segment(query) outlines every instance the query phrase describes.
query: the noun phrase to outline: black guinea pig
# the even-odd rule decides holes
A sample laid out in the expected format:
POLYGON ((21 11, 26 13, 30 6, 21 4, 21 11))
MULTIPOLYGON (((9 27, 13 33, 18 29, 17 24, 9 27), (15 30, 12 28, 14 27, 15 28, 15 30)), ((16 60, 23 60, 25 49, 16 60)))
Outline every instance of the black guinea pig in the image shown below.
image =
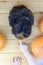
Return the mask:
POLYGON ((23 5, 19 5, 21 6, 14 6, 11 10, 9 14, 9 23, 12 28, 12 32, 16 37, 16 35, 21 33, 24 37, 28 37, 31 33, 32 26, 34 23, 34 18, 33 14, 30 10, 30 9, 27 8, 23 5))

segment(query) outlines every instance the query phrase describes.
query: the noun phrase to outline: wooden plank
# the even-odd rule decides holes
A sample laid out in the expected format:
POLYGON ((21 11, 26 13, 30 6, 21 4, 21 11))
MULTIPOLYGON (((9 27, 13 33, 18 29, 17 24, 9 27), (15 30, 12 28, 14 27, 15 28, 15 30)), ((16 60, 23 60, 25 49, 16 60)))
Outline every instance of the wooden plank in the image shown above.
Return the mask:
MULTIPOLYGON (((8 14, 0 14, 0 34, 1 32, 4 36, 5 34, 6 39, 16 39, 14 35, 13 35, 11 31, 12 29, 9 24, 8 18, 8 14)), ((43 14, 34 14, 34 24, 32 28, 32 32, 31 36, 28 37, 28 39, 32 39, 34 37, 38 35, 40 35, 40 33, 38 29, 38 24, 39 20, 42 16, 43 14), (37 29, 37 33, 36 35, 36 31, 37 29)))
POLYGON ((16 2, 14 1, 18 2, 23 0, 0 0, 0 2, 12 2, 10 1, 16 2))
POLYGON ((8 15, 9 14, 2 14, 4 13, 0 14, 0 26, 9 26, 8 15))
MULTIPOLYGON (((15 36, 12 34, 10 27, 0 27, 0 33, 2 33, 6 37, 6 39, 12 39, 15 40, 16 39, 15 36)), ((32 39, 34 37, 38 35, 40 35, 40 33, 37 26, 34 26, 32 27, 32 32, 31 35, 28 37, 28 39, 32 39), (37 32, 36 32, 37 29, 37 32), (36 34, 37 33, 37 34, 36 34)))
POLYGON ((0 52, 0 54, 13 54, 20 53, 19 46, 19 40, 7 40, 5 48, 0 52), (15 50, 16 50, 16 51, 15 52, 15 50))
MULTIPOLYGON (((8 18, 9 14, 7 13, 0 13, 0 27, 3 26, 1 27, 7 26, 5 27, 10 27, 8 18)), ((33 13, 34 15, 34 24, 35 26, 38 25, 39 20, 43 15, 43 14, 37 13, 33 13)))
POLYGON ((12 2, 14 1, 9 1, 11 2, 0 2, 0 12, 4 12, 4 11, 8 13, 11 9, 13 6, 22 5, 28 6, 26 7, 30 9, 34 12, 43 12, 43 2, 36 2, 24 1, 20 1, 19 3, 16 1, 12 2))
MULTIPOLYGON (((29 1, 31 2, 43 2, 43 0, 31 0, 29 1)), ((24 0, 22 1, 28 1, 30 0, 24 0)))
POLYGON ((13 57, 14 57, 18 56, 22 58, 22 62, 21 65, 27 64, 27 62, 24 56, 20 51, 19 47, 18 46, 19 41, 13 40, 7 40, 7 42, 5 48, 1 51, 0 52, 0 57, 1 61, 0 59, 0 65, 3 65, 1 64, 6 65, 12 65, 12 61, 13 57), (15 52, 15 50, 16 50, 16 51, 15 52))
MULTIPOLYGON (((28 1, 30 0, 26 0, 0 0, 0 2, 4 2, 15 1, 19 1, 17 2, 24 1, 28 1)), ((31 2, 43 2, 43 0, 31 0, 29 1, 31 2)))
POLYGON ((25 58, 21 52, 20 51, 19 46, 18 48, 19 42, 20 41, 16 38, 15 37, 11 32, 11 28, 12 29, 9 25, 9 23, 8 19, 9 13, 12 7, 18 5, 22 5, 22 4, 26 6, 27 6, 27 8, 31 9, 34 14, 34 24, 32 28, 32 32, 30 36, 26 39, 23 39, 22 41, 29 45, 30 43, 31 45, 31 43, 34 38, 35 37, 42 34, 40 32, 38 29, 38 23, 39 19, 43 16, 43 0, 29 0, 31 1, 27 0, 0 0, 0 33, 1 33, 5 36, 7 41, 6 44, 5 48, 1 51, 0 52, 0 65, 12 65, 11 60, 12 62, 12 58, 18 56, 22 57, 22 61, 21 65, 28 65, 28 64, 25 58), (41 13, 40 14, 40 12, 41 12, 41 13), (36 31, 37 31, 37 32, 36 33, 36 31), (15 52, 15 50, 16 50, 16 51, 15 52))
POLYGON ((0 53, 0 57, 1 61, 0 59, 0 65, 3 65, 1 64, 6 65, 12 65, 12 61, 13 57, 14 57, 18 56, 22 58, 22 62, 21 65, 27 64, 27 62, 24 56, 20 51, 19 46, 18 48, 18 43, 19 41, 12 40, 11 42, 11 40, 7 40, 6 46, 5 47, 0 53), (15 52, 15 50, 16 50, 16 51, 15 52))
MULTIPOLYGON (((25 57, 24 56, 21 52, 18 46, 19 45, 19 41, 14 41, 16 40, 12 41, 14 40, 10 41, 12 40, 7 40, 7 42, 6 47, 2 50, 4 51, 0 51, 0 57, 1 61, 0 59, 0 65, 4 64, 2 65, 9 65, 7 64, 12 65, 12 59, 17 56, 21 57, 22 58, 22 62, 21 65, 27 64, 28 65, 28 64, 25 57), (16 50, 16 51, 15 52, 15 50, 16 50)), ((28 43, 29 43, 29 42, 28 41, 28 43)), ((36 59, 37 61, 37 58, 36 59)))
POLYGON ((37 12, 43 12, 43 2, 31 2, 27 1, 22 3, 25 5, 30 9, 32 10, 30 11, 37 12))
POLYGON ((21 53, 19 49, 19 40, 7 40, 5 48, 0 52, 0 54, 15 54, 19 53, 20 54, 21 53), (15 50, 16 50, 16 51, 15 52, 15 50))
MULTIPOLYGON (((21 53, 19 48, 19 40, 7 40, 6 45, 2 51, 0 51, 0 54, 20 54, 21 53)), ((32 40, 29 40, 27 39, 27 40, 22 40, 23 43, 28 44, 28 45, 32 43, 30 41, 32 41, 32 40), (25 42, 25 41, 27 41, 25 42), (26 43, 27 42, 27 43, 26 43)))
POLYGON ((22 57, 22 61, 21 65, 25 65, 24 64, 28 65, 28 64, 24 56, 22 55, 24 54, 0 54, 0 60, 1 58, 0 63, 0 65, 12 65, 12 61, 13 57, 17 57, 16 56, 22 57))

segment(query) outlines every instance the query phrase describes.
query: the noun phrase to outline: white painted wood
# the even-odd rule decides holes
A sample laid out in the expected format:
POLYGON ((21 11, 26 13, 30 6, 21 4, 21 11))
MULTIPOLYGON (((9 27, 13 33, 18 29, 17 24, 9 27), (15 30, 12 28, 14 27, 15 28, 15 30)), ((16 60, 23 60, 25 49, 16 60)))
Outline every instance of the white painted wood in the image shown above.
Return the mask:
MULTIPOLYGON (((9 22, 9 18, 8 20, 9 14, 7 13, 0 13, 0 27, 10 27, 9 22)), ((37 13, 33 13, 34 15, 34 24, 35 26, 38 25, 39 20, 43 15, 43 14, 37 13)))
POLYGON ((32 2, 28 0, 29 1, 25 0, 24 1, 22 0, 23 1, 19 0, 21 1, 19 2, 15 0, 13 3, 13 1, 5 2, 0 2, 0 12, 7 12, 8 13, 11 9, 13 6, 21 5, 25 5, 26 7, 30 9, 34 12, 43 12, 43 2, 41 1, 42 2, 38 1, 39 2, 35 1, 37 2, 32 2))
MULTIPOLYGON (((2 2, 14 1, 19 1, 17 2, 21 1, 23 0, 20 0, 0 0, 2 2)), ((32 2, 43 2, 43 0, 30 0, 32 2)), ((28 0, 24 0, 23 1, 30 1, 28 0)))
POLYGON ((30 36, 26 39, 21 40, 28 44, 31 43, 34 38, 35 37, 39 35, 41 35, 41 34, 38 28, 38 24, 39 20, 43 15, 42 12, 43 14, 43 0, 0 0, 0 33, 1 33, 5 36, 7 41, 6 44, 6 45, 2 51, 0 51, 0 65, 12 65, 11 62, 13 57, 20 56, 22 57, 22 61, 21 65, 28 65, 28 64, 25 58, 21 52, 18 46, 19 42, 20 41, 16 38, 15 37, 11 32, 11 27, 9 25, 9 20, 8 19, 9 13, 13 6, 19 5, 23 5, 27 6, 27 8, 31 9, 34 14, 34 24, 32 28, 32 32, 30 36), (40 12, 41 12, 41 13, 40 14, 40 12), (36 33, 36 31, 37 31, 37 32, 36 33), (16 50, 16 51, 15 52, 15 50, 16 50))
MULTIPOLYGON (((4 34, 7 40, 8 39, 16 39, 14 35, 13 35, 11 31, 12 29, 9 24, 8 15, 9 14, 2 14, 1 12, 0 17, 0 33, 4 34)), ((38 29, 38 24, 39 20, 42 16, 42 14, 34 14, 34 24, 32 28, 32 32, 31 37, 30 35, 28 39, 31 39, 36 36, 40 34, 40 33, 38 29), (37 33, 36 35, 36 31, 37 29, 37 33)))
POLYGON ((0 65, 3 65, 1 64, 6 65, 12 65, 12 59, 17 56, 22 57, 22 61, 23 60, 21 64, 22 65, 27 64, 25 65, 29 65, 28 64, 26 60, 23 55, 24 54, 0 54, 0 60, 1 58, 0 63, 0 65))
MULTIPOLYGON (((6 39, 14 39, 15 40, 16 39, 15 36, 12 34, 12 31, 11 31, 12 29, 10 29, 10 27, 0 27, 0 33, 2 33, 6 37, 6 39)), ((32 39, 34 37, 38 35, 40 35, 40 31, 39 31, 37 26, 34 26, 32 27, 32 31, 31 31, 32 32, 31 35, 28 37, 28 39, 32 39), (37 31, 37 32, 36 32, 37 31), (36 34, 37 33, 37 34, 36 34)))

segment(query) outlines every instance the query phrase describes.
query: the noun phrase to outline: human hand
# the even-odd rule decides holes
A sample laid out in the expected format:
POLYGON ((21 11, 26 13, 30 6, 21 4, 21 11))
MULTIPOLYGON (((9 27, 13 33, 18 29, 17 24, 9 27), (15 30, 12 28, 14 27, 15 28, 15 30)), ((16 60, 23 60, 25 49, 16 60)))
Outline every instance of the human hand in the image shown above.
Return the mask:
POLYGON ((12 65, 20 65, 21 63, 21 58, 19 57, 15 57, 17 58, 13 58, 13 60, 12 65))
POLYGON ((23 54, 27 52, 28 48, 28 46, 23 44, 22 43, 21 39, 20 42, 19 47, 21 51, 23 54))
POLYGON ((19 47, 21 51, 24 55, 27 60, 29 65, 37 65, 36 60, 35 62, 34 58, 28 50, 28 46, 24 44, 22 44, 21 40, 19 46, 19 47))

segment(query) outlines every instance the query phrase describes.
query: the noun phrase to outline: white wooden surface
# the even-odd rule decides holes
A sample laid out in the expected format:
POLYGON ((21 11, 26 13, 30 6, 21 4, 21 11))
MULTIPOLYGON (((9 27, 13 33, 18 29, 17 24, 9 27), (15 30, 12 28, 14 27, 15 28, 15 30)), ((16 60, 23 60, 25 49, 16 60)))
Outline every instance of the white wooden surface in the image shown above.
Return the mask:
POLYGON ((3 33, 5 36, 7 40, 6 46, 5 47, 0 53, 0 65, 12 65, 11 62, 13 57, 17 56, 21 56, 23 60, 22 61, 21 65, 28 65, 28 64, 25 58, 21 52, 20 51, 18 46, 19 42, 19 40, 15 38, 13 34, 11 32, 11 27, 9 26, 8 15, 9 17, 9 12, 12 7, 16 5, 20 5, 25 4, 23 5, 27 6, 27 8, 31 9, 34 15, 34 24, 32 28, 32 32, 31 36, 26 39, 22 40, 25 42, 29 44, 30 42, 31 44, 31 42, 35 36, 40 35, 41 35, 40 31, 38 29, 38 23, 39 19, 43 16, 43 0, 0 0, 0 33, 3 33))

